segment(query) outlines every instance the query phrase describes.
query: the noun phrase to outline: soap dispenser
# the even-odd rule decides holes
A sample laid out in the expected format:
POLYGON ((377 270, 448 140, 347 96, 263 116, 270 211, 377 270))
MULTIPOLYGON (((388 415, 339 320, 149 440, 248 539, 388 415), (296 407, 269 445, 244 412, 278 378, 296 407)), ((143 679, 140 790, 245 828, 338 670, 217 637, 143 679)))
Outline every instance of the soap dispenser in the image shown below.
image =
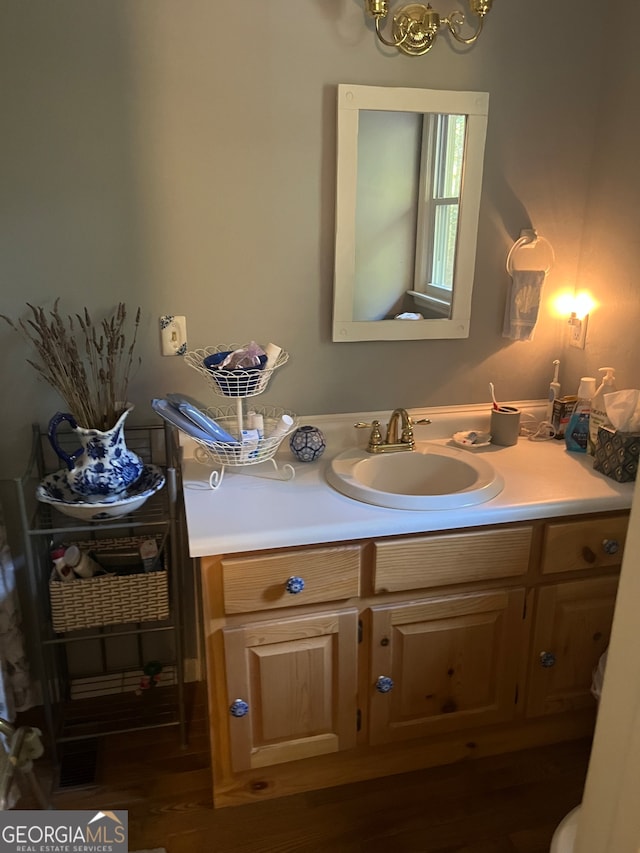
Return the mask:
POLYGON ((615 381, 614 368, 608 367, 599 368, 599 372, 604 374, 602 381, 592 399, 589 423, 589 431, 588 452, 594 456, 596 446, 599 428, 605 426, 612 426, 607 416, 604 395, 617 390, 615 381))

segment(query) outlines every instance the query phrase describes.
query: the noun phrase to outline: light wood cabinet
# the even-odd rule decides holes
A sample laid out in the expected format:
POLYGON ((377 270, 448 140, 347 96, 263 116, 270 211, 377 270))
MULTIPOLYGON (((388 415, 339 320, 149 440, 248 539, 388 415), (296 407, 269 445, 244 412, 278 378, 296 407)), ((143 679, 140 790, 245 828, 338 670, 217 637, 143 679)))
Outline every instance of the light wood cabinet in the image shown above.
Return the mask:
POLYGON ((414 535, 201 559, 215 805, 232 805, 589 735, 595 722, 596 703, 590 692, 592 672, 608 644, 628 514, 613 513, 414 535))
POLYGON ((289 550, 277 554, 249 557, 222 559, 224 609, 227 614, 269 610, 282 607, 290 607, 345 599, 359 595, 361 546, 355 545, 295 551, 289 550))
POLYGON ((546 525, 543 556, 541 570, 543 574, 555 574, 565 572, 573 572, 619 565, 625 542, 628 519, 628 513, 611 515, 586 522, 579 521, 555 522, 546 525))
POLYGON ((227 691, 229 699, 229 725, 232 766, 237 771, 307 758, 355 746, 357 705, 356 693, 357 610, 351 609, 267 622, 257 622, 236 628, 223 628, 226 669, 227 691))
POLYGON ((436 597, 409 603, 372 607, 371 661, 370 742, 374 744, 406 739, 508 720, 515 715, 518 660, 511 650, 521 647, 524 621, 524 589, 518 588, 473 594, 436 597))
POLYGON ((528 569, 533 527, 527 525, 515 527, 494 528, 462 533, 435 535, 420 537, 402 537, 375 542, 374 591, 377 593, 429 588, 452 584, 518 576, 526 573, 528 569))
POLYGON ((528 692, 527 713, 531 715, 553 714, 593 706, 594 700, 591 694, 592 675, 609 643, 618 582, 617 577, 607 577, 564 583, 560 583, 540 588, 537 592, 537 606, 528 692))

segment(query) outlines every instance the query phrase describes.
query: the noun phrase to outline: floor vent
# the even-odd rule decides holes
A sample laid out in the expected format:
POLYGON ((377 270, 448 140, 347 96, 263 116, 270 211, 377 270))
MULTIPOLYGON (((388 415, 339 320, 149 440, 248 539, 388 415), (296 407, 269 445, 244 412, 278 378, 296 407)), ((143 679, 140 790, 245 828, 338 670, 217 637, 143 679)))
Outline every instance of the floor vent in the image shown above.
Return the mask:
POLYGON ((63 789, 87 786, 96 784, 98 749, 99 739, 87 739, 74 742, 65 743, 61 745, 62 752, 59 771, 59 788, 63 789))

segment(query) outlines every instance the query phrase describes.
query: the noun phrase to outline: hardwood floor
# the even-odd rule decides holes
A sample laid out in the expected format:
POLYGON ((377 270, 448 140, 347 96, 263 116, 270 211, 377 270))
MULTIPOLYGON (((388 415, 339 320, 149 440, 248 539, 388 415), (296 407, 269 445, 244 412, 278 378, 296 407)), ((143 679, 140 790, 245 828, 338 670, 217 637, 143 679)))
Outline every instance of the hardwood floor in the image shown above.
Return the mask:
MULTIPOLYGON (((175 729, 167 728, 113 736, 101 740, 95 785, 54 792, 51 805, 58 809, 128 809, 130 850, 162 846, 172 853, 378 853, 548 853, 552 833, 563 816, 580 801, 591 744, 585 740, 477 760, 243 806, 214 810, 211 801, 211 781, 203 691, 198 689, 190 702, 189 747, 181 749, 175 729)), ((41 758, 36 769, 46 785, 48 770, 41 758)), ((25 797, 17 808, 31 807, 25 797)))

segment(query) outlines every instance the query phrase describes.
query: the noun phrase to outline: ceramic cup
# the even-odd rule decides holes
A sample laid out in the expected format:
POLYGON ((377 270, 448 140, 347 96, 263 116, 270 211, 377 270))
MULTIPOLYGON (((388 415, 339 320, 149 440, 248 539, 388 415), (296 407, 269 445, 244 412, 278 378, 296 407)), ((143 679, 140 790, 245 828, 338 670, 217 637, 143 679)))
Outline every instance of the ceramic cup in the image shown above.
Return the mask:
POLYGON ((516 444, 519 437, 521 413, 518 408, 509 406, 501 406, 497 409, 492 409, 491 414, 490 423, 491 443, 502 446, 511 446, 516 444))

